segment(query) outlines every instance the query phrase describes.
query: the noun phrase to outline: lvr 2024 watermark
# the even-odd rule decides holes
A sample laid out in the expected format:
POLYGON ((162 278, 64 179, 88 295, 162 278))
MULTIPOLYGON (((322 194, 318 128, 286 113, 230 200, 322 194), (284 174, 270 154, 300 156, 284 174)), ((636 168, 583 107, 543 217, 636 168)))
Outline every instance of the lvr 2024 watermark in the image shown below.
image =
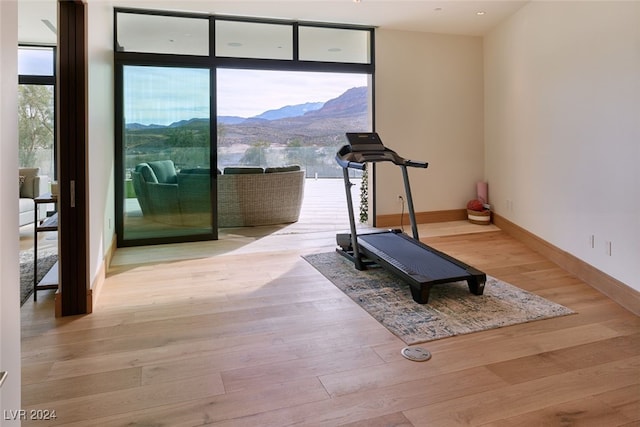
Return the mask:
POLYGON ((29 410, 20 409, 16 410, 3 410, 3 419, 6 420, 55 420, 57 417, 55 410, 43 409, 33 409, 29 410))

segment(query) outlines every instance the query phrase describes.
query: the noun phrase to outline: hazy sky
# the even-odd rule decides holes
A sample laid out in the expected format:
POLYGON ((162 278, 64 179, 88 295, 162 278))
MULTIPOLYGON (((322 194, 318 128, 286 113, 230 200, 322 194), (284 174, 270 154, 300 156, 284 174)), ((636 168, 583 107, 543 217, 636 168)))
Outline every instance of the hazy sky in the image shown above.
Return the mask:
MULTIPOLYGON (((217 115, 251 117, 272 109, 309 102, 325 102, 340 95, 350 88, 368 85, 368 76, 360 74, 346 74, 218 69, 217 115)), ((126 66, 124 75, 125 97, 125 123, 158 124, 167 125, 180 120, 209 117, 209 71, 205 69, 180 69, 134 66, 126 66)))
POLYGON ((251 117, 271 109, 308 102, 324 102, 337 97, 352 87, 367 86, 367 76, 360 74, 345 74, 271 71, 239 70, 219 69, 218 74, 218 90, 217 97, 218 115, 235 115, 243 117, 251 117))

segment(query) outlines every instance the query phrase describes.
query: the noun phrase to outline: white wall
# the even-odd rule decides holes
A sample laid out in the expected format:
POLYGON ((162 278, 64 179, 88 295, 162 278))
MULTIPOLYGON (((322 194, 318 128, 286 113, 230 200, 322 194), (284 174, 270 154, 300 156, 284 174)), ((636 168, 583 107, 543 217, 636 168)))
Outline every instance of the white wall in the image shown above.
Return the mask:
POLYGON ((531 2, 485 37, 485 168, 492 202, 497 213, 538 236, 636 289, 640 289, 640 2, 531 2), (607 242, 612 242, 611 256, 606 253, 607 242), (590 235, 595 235, 595 248, 590 245, 590 235))
MULTIPOLYGON (((377 130, 385 144, 405 158, 430 162, 428 169, 410 169, 410 177, 416 212, 465 208, 468 200, 476 196, 476 181, 484 179, 483 110, 483 66, 482 39, 478 37, 443 35, 386 30, 376 30, 375 118, 377 130)), ((401 213, 397 195, 404 193, 399 168, 380 164, 377 175, 377 215, 401 213)))
POLYGON ((113 8, 109 1, 92 1, 87 4, 87 13, 89 25, 88 38, 89 119, 89 147, 90 235, 90 279, 94 281, 106 253, 109 249, 114 235, 114 147, 114 81, 113 58, 113 8))
POLYGON ((2 174, 0 181, 0 357, 0 371, 8 371, 8 377, 0 392, 0 413, 3 419, 0 423, 3 427, 20 425, 19 421, 11 419, 10 411, 20 410, 21 371, 20 366, 20 325, 19 268, 18 188, 16 181, 18 167, 17 120, 17 90, 18 86, 17 73, 17 1, 2 1, 0 3, 0 170, 2 174))

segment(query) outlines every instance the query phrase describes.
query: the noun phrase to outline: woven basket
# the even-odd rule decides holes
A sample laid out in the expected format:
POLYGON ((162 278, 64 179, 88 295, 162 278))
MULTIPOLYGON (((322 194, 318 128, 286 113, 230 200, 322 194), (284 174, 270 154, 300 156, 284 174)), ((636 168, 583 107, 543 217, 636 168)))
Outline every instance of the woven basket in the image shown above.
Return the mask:
POLYGON ((469 222, 474 223, 472 224, 486 225, 490 224, 491 218, 491 214, 490 210, 478 211, 467 209, 467 213, 469 222))

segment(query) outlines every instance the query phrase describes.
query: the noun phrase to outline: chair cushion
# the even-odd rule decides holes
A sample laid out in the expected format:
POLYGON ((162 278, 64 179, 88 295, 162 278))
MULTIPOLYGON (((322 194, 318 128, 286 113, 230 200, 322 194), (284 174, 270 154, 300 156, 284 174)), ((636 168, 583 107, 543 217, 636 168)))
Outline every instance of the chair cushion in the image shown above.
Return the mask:
POLYGON ((260 174, 264 173, 264 169, 260 167, 228 167, 224 168, 224 175, 243 174, 260 174))
POLYGON ((210 169, 208 168, 194 168, 190 169, 182 169, 180 170, 180 174, 192 174, 205 175, 209 175, 210 173, 210 169))
POLYGON ((269 167, 265 169, 265 173, 272 173, 287 172, 298 171, 302 168, 298 165, 289 165, 291 166, 275 167, 269 167))
POLYGON ((38 194, 34 194, 34 181, 40 172, 40 168, 19 168, 19 176, 24 176, 24 181, 20 188, 20 198, 34 198, 40 195, 38 194))
POLYGON ((140 173, 145 183, 158 183, 158 180, 153 170, 147 163, 141 163, 135 166, 137 167, 135 168, 136 172, 140 173))
POLYGON ((19 211, 20 213, 29 212, 33 212, 35 208, 35 205, 33 199, 27 198, 20 198, 19 201, 19 211))
POLYGON ((152 161, 147 163, 153 170, 157 178, 157 182, 161 183, 176 184, 177 182, 177 176, 175 166, 172 160, 162 160, 158 161, 152 161))

